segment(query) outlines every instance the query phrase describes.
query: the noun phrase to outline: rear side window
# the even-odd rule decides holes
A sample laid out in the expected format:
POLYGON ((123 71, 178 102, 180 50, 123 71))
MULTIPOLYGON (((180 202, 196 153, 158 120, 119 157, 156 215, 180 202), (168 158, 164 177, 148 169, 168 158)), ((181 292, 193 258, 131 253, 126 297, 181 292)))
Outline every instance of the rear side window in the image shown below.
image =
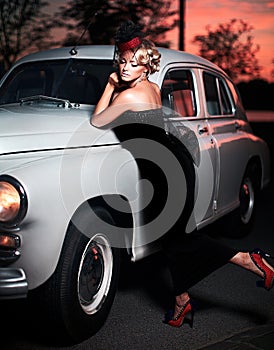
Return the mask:
POLYGON ((209 115, 229 115, 233 114, 233 104, 230 92, 229 93, 229 88, 226 83, 226 81, 218 76, 204 72, 203 75, 204 88, 205 92, 207 110, 209 115))
POLYGON ((174 110, 179 117, 192 117, 197 115, 197 107, 194 88, 193 80, 193 76, 190 70, 185 70, 172 70, 167 73, 164 79, 162 87, 162 102, 163 106, 174 110))

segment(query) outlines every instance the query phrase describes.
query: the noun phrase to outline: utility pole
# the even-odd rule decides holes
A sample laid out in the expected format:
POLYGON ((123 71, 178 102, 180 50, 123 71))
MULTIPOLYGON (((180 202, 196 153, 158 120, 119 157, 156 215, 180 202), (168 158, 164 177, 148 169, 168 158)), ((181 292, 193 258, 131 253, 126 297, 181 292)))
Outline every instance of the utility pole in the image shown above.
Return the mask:
POLYGON ((179 50, 184 51, 185 49, 185 10, 186 0, 179 0, 179 50))

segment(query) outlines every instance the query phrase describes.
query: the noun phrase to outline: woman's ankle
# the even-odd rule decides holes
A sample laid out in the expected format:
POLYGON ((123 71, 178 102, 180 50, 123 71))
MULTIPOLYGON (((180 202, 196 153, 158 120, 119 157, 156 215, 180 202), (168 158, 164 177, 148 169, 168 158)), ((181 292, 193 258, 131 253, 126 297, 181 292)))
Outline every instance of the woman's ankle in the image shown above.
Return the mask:
POLYGON ((181 307, 185 304, 190 300, 189 294, 186 292, 181 294, 177 296, 176 295, 175 301, 176 299, 176 304, 177 306, 181 307))
POLYGON ((263 276, 263 274, 261 270, 255 265, 251 258, 249 253, 247 252, 238 252, 230 261, 230 262, 239 266, 260 276, 263 276))

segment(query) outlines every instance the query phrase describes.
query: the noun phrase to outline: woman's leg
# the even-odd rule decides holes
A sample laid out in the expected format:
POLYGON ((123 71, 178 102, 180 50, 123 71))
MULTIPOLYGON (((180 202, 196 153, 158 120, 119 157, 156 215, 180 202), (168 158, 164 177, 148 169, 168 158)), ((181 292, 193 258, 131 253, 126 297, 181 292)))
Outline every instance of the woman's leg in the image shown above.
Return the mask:
MULTIPOLYGON (((247 270, 254 273, 259 276, 265 278, 266 278, 265 272, 264 272, 263 268, 259 268, 257 264, 255 263, 251 257, 251 253, 247 252, 239 252, 228 261, 247 270)), ((184 305, 188 302, 190 298, 188 292, 183 292, 175 297, 175 302, 174 313, 173 317, 175 318, 178 314, 183 305, 184 305)), ((274 274, 274 269, 263 257, 262 259, 263 264, 270 270, 268 270, 271 275, 271 270, 274 274)), ((273 280, 274 276, 271 277, 273 280)))
MULTIPOLYGON (((259 268, 258 266, 251 257, 251 254, 248 252, 240 252, 230 259, 230 262, 239 266, 256 274, 261 277, 265 277, 265 273, 262 268, 259 268)), ((273 272, 274 272, 274 268, 263 258, 262 257, 262 261, 265 266, 273 272)))

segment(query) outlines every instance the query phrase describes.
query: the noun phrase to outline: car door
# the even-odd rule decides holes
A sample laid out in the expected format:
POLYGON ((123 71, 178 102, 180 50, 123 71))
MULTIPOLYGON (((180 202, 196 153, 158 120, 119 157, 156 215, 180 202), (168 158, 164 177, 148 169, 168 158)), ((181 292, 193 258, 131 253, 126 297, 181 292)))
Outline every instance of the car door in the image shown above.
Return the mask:
POLYGON ((233 93, 231 90, 232 83, 222 76, 216 73, 212 72, 203 71, 203 82, 205 93, 205 107, 209 125, 210 131, 216 154, 217 164, 218 169, 216 178, 217 192, 214 204, 215 215, 222 215, 236 207, 238 203, 240 183, 242 179, 247 157, 245 153, 248 150, 242 146, 245 134, 241 128, 241 120, 238 120, 235 115, 235 104, 233 98, 233 93))
POLYGON ((213 217, 216 192, 216 153, 210 132, 210 129, 203 110, 201 93, 202 89, 198 70, 189 68, 171 68, 166 72, 162 86, 162 100, 165 117, 166 130, 175 129, 181 134, 185 134, 182 141, 191 154, 195 153, 194 145, 198 141, 199 154, 196 160, 196 199, 194 212, 197 226, 202 226, 213 217), (185 132, 187 127, 192 131, 190 140, 185 132))

